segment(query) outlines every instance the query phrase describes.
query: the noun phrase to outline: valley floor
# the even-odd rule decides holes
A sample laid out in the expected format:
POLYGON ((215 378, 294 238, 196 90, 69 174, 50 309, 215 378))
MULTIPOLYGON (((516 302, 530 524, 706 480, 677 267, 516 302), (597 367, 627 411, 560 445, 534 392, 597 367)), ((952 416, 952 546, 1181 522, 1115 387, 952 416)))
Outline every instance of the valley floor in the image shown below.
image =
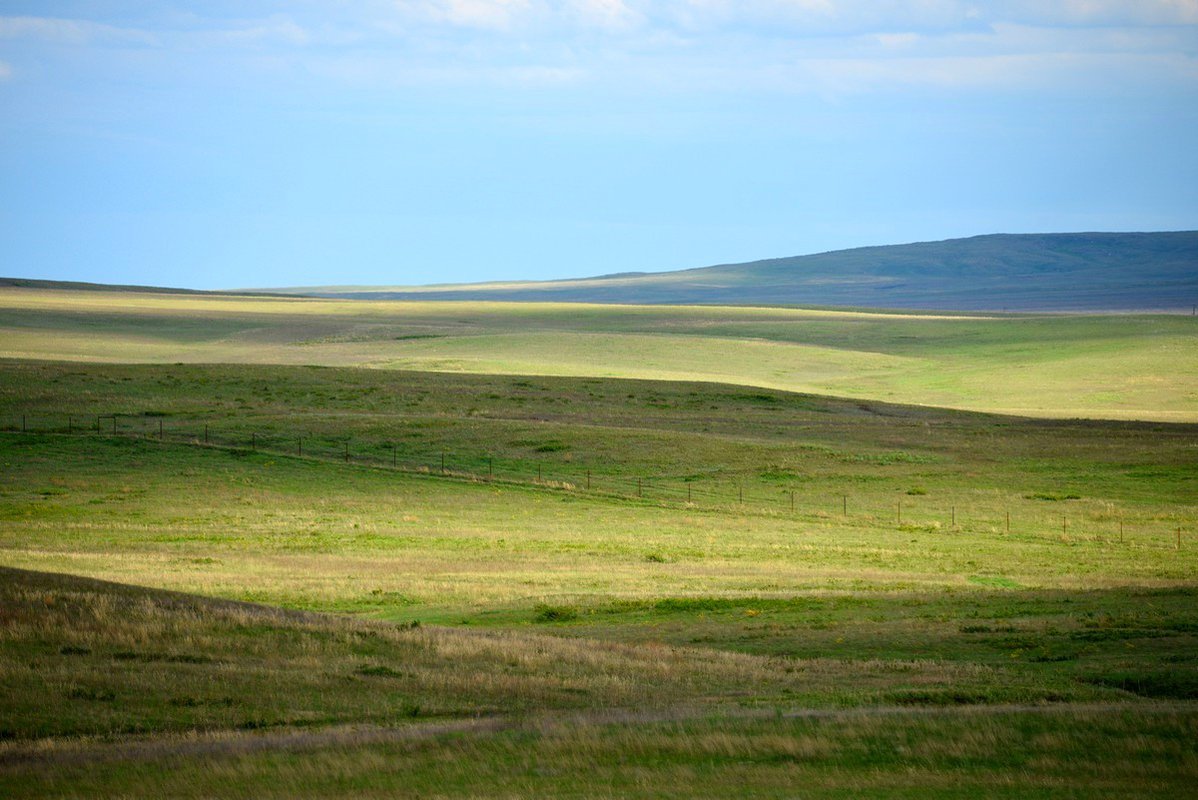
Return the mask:
POLYGON ((1198 504, 1198 427, 1185 424, 1050 420, 994 416, 700 383, 451 374, 257 365, 105 365, 13 361, 0 363, 0 782, 14 796, 808 797, 1178 797, 1198 781, 1198 504))

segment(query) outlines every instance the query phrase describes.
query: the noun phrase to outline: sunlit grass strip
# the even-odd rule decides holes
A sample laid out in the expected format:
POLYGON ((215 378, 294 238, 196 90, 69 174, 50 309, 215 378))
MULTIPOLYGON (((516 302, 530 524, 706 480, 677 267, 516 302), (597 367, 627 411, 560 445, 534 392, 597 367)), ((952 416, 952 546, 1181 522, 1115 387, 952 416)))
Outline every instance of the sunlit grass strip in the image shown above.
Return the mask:
MULTIPOLYGON (((808 492, 801 497, 796 490, 780 490, 773 499, 753 491, 747 497, 742 484, 730 482, 722 492, 706 487, 675 483, 659 476, 622 477, 605 474, 593 478, 588 470, 563 478, 547 474, 539 465, 521 476, 519 468, 481 473, 456 468, 444 452, 438 463, 409 463, 350 452, 347 442, 341 456, 302 450, 302 443, 295 451, 276 449, 269 438, 252 435, 248 441, 222 441, 205 426, 202 435, 163 431, 109 433, 99 422, 97 417, 98 434, 81 427, 76 434, 70 425, 29 430, 24 424, 0 431, 27 436, 95 436, 131 440, 162 446, 183 446, 390 472, 432 479, 559 492, 665 509, 797 520, 824 527, 867 524, 886 526, 913 533, 971 534, 983 531, 1031 541, 1048 536, 1066 543, 1085 543, 1180 550, 1184 543, 1194 548, 1193 517, 1181 511, 1144 520, 1105 502, 1098 510, 1017 513, 1012 528, 1011 501, 1001 502, 1004 511, 994 511, 993 500, 980 516, 964 497, 960 504, 930 510, 909 499, 904 523, 902 498, 880 506, 876 498, 856 496, 847 494, 828 495, 813 502, 808 492), (839 515, 833 510, 839 498, 841 507, 839 515)), ((356 442, 355 446, 378 452, 381 444, 356 442)))

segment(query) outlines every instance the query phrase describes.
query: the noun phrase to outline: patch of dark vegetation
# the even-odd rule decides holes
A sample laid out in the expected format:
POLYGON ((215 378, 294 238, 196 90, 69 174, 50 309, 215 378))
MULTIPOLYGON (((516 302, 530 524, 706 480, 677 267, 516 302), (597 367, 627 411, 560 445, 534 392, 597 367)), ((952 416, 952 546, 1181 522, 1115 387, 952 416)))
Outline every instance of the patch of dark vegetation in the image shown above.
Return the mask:
POLYGON ((654 603, 653 608, 657 612, 678 613, 691 613, 709 611, 722 611, 731 609, 744 604, 749 601, 718 598, 665 598, 654 603))
POLYGON ((73 645, 63 645, 59 651, 61 655, 87 655, 91 653, 90 648, 73 645))
POLYGON ((236 702, 232 697, 226 696, 214 698, 201 698, 188 695, 169 698, 167 702, 170 705, 177 708, 229 707, 232 707, 236 702))
POLYGON ((1080 678, 1084 683, 1118 689, 1144 697, 1160 699, 1182 699, 1187 700, 1198 699, 1198 670, 1179 671, 1129 672, 1120 672, 1088 676, 1080 678))
POLYGON ((1035 663, 1058 663, 1078 660, 1080 656, 1080 651, 1066 646, 1046 645, 1031 651, 1027 656, 1027 661, 1035 663))
POLYGON ((1053 702, 1068 702, 1071 698, 1065 694, 1049 690, 1041 691, 1023 692, 1013 695, 1010 691, 945 687, 937 688, 906 689, 888 692, 883 695, 884 701, 903 706, 942 706, 982 705, 1017 702, 1030 703, 1053 702))
POLYGON ((885 695, 885 699, 897 705, 912 706, 935 706, 974 705, 998 702, 999 698, 988 692, 980 690, 941 688, 939 689, 909 689, 890 692, 885 695))
POLYGON ((405 677, 403 673, 397 671, 385 665, 375 664, 363 664, 355 668, 354 672, 359 675, 371 677, 381 677, 400 678, 405 677))
POLYGON ((534 606, 534 621, 541 623, 554 623, 574 621, 579 617, 579 611, 576 607, 567 605, 554 605, 542 603, 534 606))
POLYGON ((111 654, 113 659, 119 661, 135 661, 145 663, 207 664, 216 663, 211 657, 189 654, 177 654, 150 652, 118 651, 111 654))
POLYGON ((1150 628, 1119 628, 1096 628, 1070 632, 1070 638, 1080 641, 1091 642, 1116 641, 1138 638, 1152 638, 1168 636, 1171 632, 1150 628))
POLYGON ((239 730, 260 730, 278 726, 283 723, 276 721, 272 721, 260 718, 252 718, 243 721, 236 726, 239 730))
POLYGON ((656 563, 670 563, 670 560, 663 554, 659 552, 653 552, 645 555, 643 559, 647 562, 656 563))
POLYGON ((1069 493, 1037 492, 1035 493, 1024 495, 1025 499, 1052 501, 1081 500, 1081 495, 1069 493))
POLYGON ((73 687, 67 694, 67 698, 75 700, 81 700, 93 702, 113 702, 116 698, 115 692, 108 689, 102 689, 91 687, 73 687))
POLYGON ((444 335, 438 334, 406 334, 404 335, 397 335, 392 337, 392 340, 398 341, 407 340, 414 340, 429 339, 444 338, 444 335))

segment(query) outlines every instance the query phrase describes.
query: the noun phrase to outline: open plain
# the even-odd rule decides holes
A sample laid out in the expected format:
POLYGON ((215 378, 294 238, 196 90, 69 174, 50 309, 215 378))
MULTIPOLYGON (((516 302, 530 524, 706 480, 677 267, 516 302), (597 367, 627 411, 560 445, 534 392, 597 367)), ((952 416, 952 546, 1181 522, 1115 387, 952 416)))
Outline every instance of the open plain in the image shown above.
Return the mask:
POLYGON ((1179 796, 1198 781, 1198 322, 1186 316, 934 315, 793 309, 356 301, 3 288, 0 292, 0 783, 14 795, 660 797, 736 797, 1179 796))

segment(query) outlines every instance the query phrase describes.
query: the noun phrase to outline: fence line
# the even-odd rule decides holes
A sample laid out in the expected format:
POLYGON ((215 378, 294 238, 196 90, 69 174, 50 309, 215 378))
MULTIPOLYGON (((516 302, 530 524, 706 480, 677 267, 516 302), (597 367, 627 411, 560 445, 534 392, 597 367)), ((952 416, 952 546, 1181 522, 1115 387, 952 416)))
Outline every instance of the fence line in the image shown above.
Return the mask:
MULTIPOLYGON (((900 530, 940 532, 940 520, 927 521, 932 514, 945 518, 948 532, 964 532, 966 523, 959 524, 957 505, 935 511, 914 507, 914 501, 895 500, 887 510, 873 503, 850 509, 850 495, 839 493, 827 496, 827 502, 796 507, 795 498, 804 495, 794 488, 780 488, 775 496, 763 493, 746 493, 743 482, 729 477, 723 491, 665 475, 623 477, 581 469, 581 474, 546 477, 543 464, 521 470, 526 462, 498 461, 490 452, 480 457, 461 456, 456 465, 451 452, 438 448, 439 457, 431 460, 400 459, 395 441, 367 443, 355 453, 349 438, 316 437, 309 434, 261 435, 255 429, 236 436, 217 436, 209 423, 196 422, 197 429, 167 428, 163 415, 102 414, 89 418, 90 424, 76 424, 80 418, 68 414, 64 424, 35 426, 33 416, 22 415, 17 423, 0 426, 1 432, 33 434, 98 435, 268 454, 319 462, 342 463, 384 469, 410 475, 424 475, 493 484, 584 492, 589 496, 641 501, 648 504, 677 503, 700 510, 777 514, 784 510, 795 516, 826 522, 837 518, 881 523, 890 518, 900 530), (130 426, 134 420, 142 423, 140 430, 130 426), (914 521, 912 513, 926 521, 914 521)), ((1005 508, 997 522, 980 516, 972 522, 1012 533, 1011 512, 1005 508)), ((1168 523, 1167 545, 1180 550, 1183 545, 1184 526, 1168 523)), ((1059 537, 1068 539, 1071 523, 1067 514, 1057 514, 1059 537)), ((1121 513, 1117 521, 1118 544, 1125 544, 1125 521, 1121 513)), ((1023 535, 1038 533, 1021 526, 1023 535)), ((1095 541, 1108 542, 1105 538, 1091 537, 1095 541)))

